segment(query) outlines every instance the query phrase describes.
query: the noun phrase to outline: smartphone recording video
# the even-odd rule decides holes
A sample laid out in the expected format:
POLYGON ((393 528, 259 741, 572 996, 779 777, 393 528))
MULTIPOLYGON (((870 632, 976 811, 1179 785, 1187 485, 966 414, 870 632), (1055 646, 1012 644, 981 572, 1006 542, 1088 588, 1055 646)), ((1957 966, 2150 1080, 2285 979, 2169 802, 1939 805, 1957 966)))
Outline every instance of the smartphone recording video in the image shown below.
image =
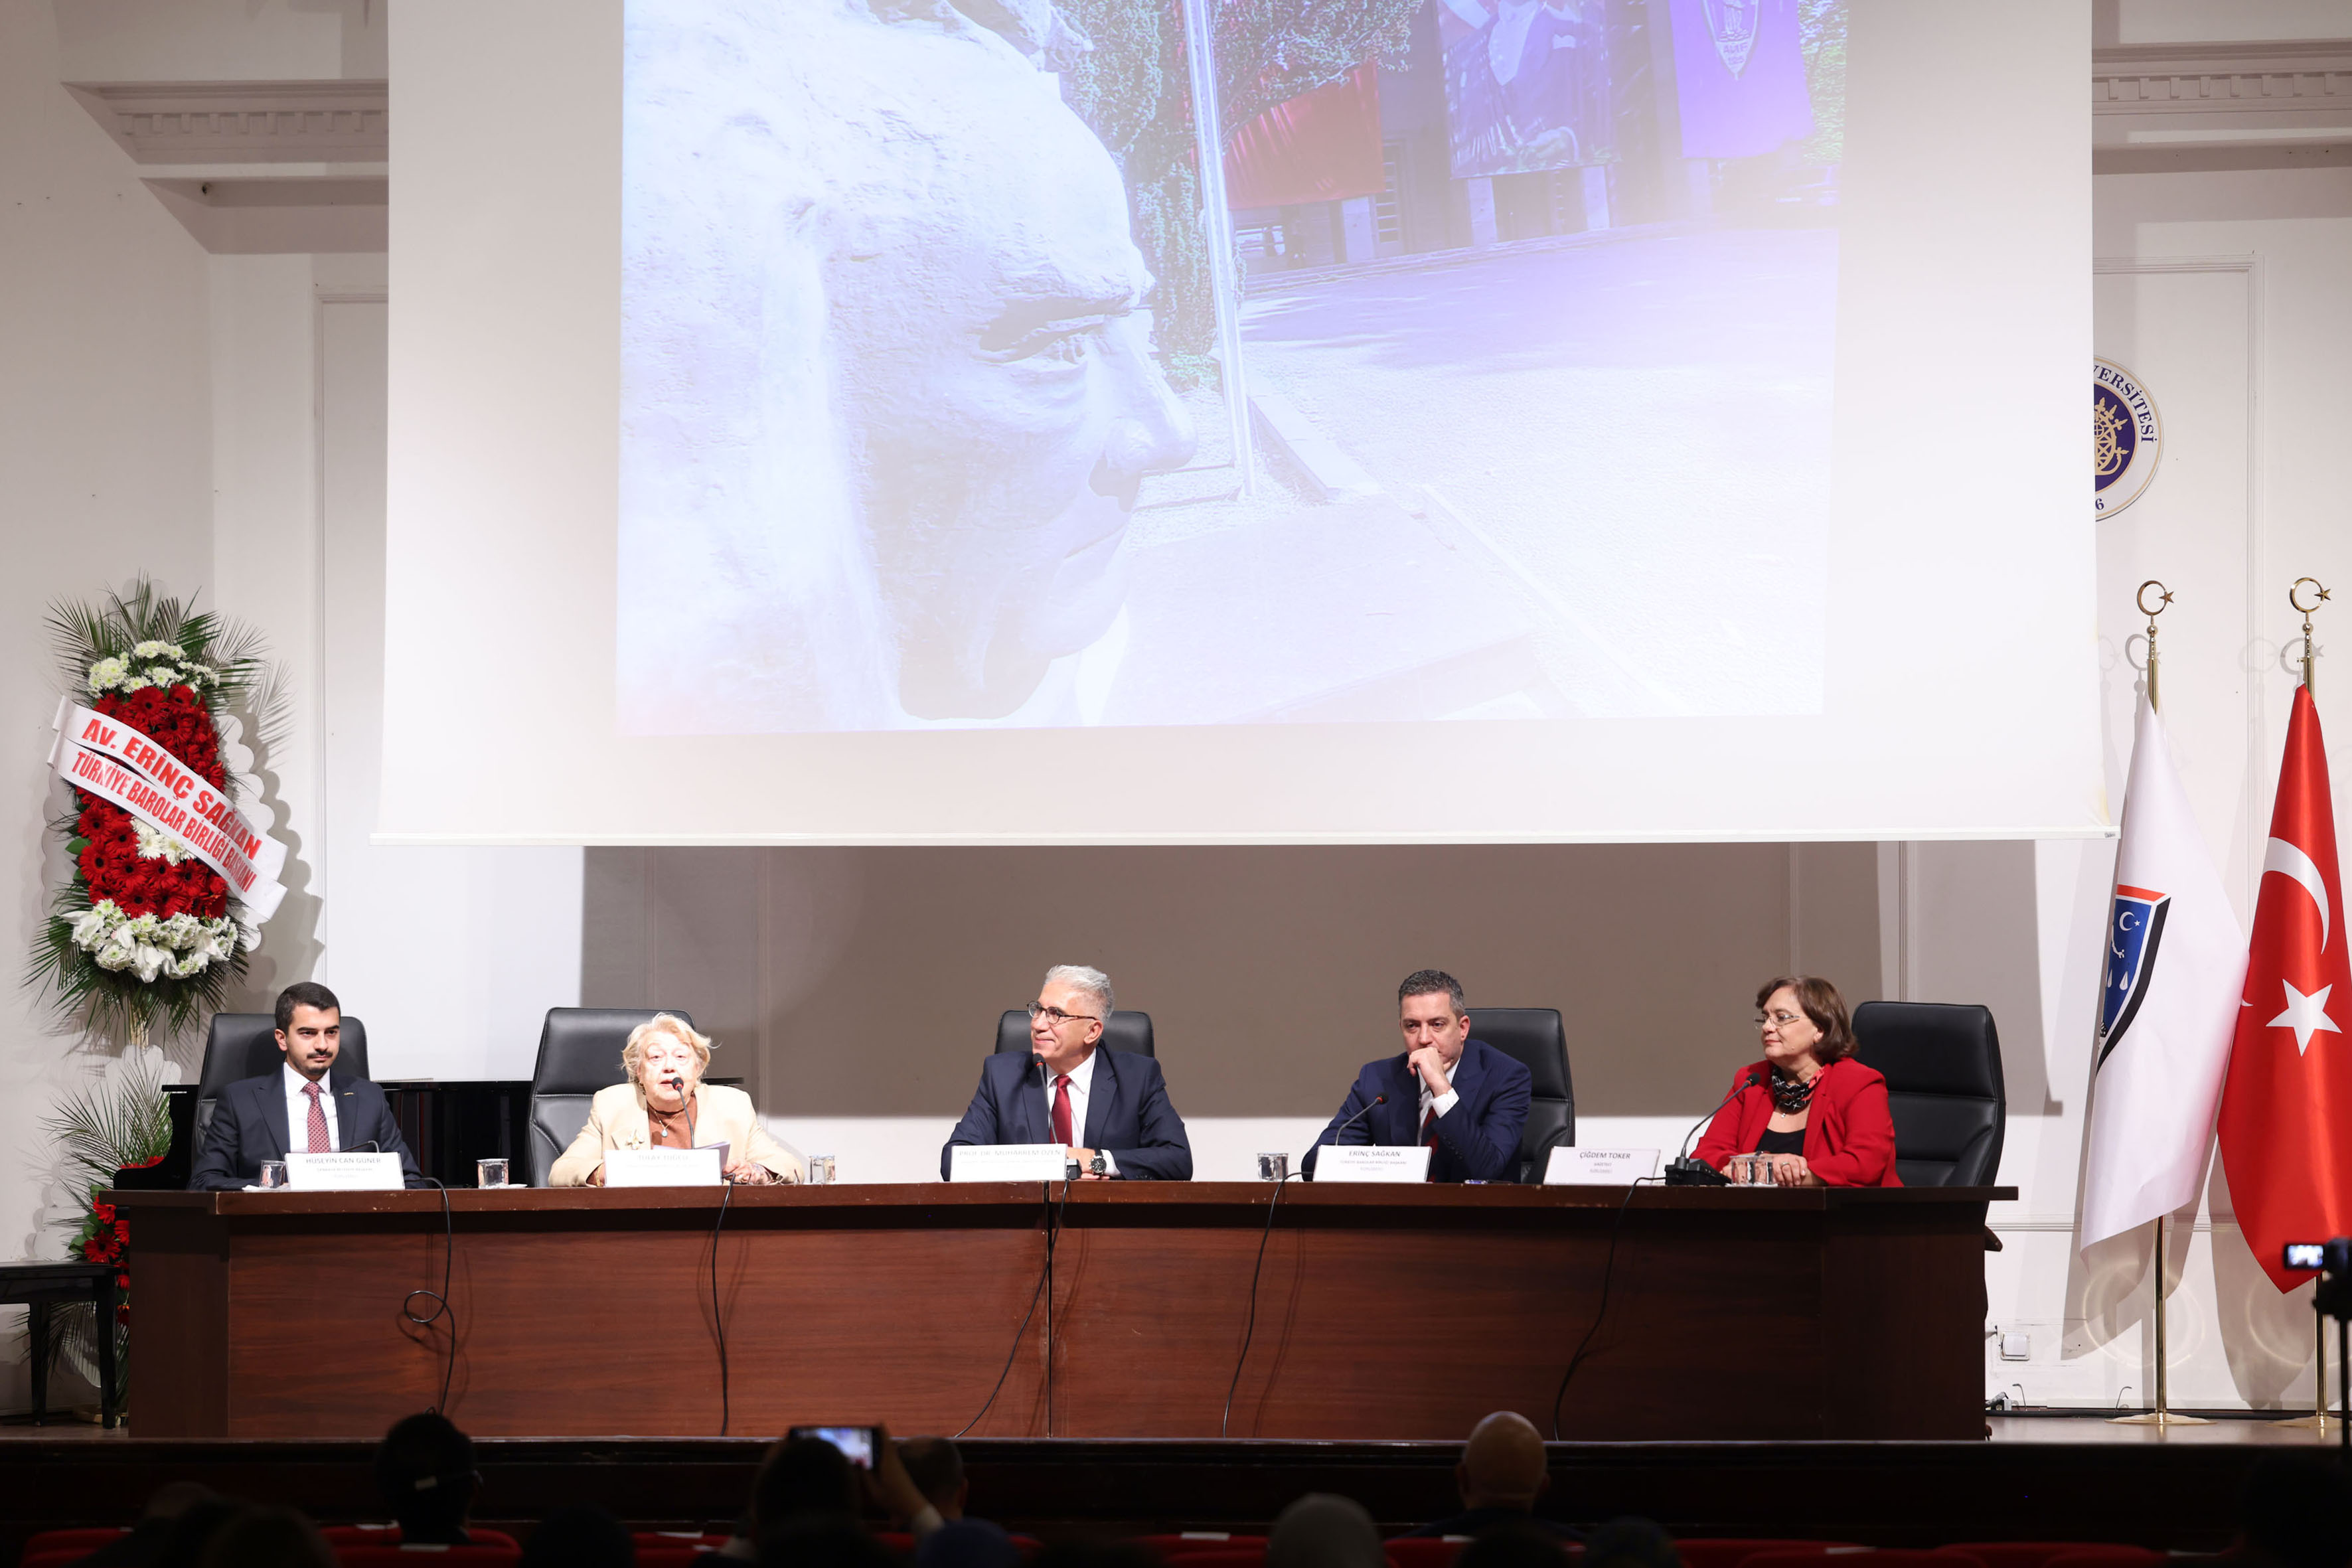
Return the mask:
POLYGON ((856 1468, 869 1470, 873 1468, 877 1429, 871 1426, 795 1426, 789 1429, 788 1436, 794 1439, 811 1437, 829 1443, 843 1452, 856 1468))

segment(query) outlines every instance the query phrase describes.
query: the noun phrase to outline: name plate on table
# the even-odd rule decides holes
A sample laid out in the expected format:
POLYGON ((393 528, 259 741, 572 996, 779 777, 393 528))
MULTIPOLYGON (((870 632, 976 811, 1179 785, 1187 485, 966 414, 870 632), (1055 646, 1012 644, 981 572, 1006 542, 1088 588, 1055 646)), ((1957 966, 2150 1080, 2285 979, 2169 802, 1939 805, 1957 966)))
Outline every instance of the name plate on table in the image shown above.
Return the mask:
POLYGON ((1066 1158, 1064 1145, 1057 1143, 1031 1144, 954 1145, 950 1152, 950 1180, 956 1182, 1042 1181, 1057 1183, 1066 1177, 1066 1158))
POLYGON ((719 1185, 722 1180, 723 1149, 715 1146, 688 1149, 659 1147, 608 1150, 604 1159, 604 1184, 609 1187, 664 1187, 719 1185))
POLYGON ((1316 1182, 1401 1183, 1425 1183, 1432 1152, 1426 1145, 1401 1146, 1369 1145, 1328 1145, 1317 1152, 1316 1182))
POLYGON ((1542 1184, 1546 1185, 1580 1184, 1624 1185, 1656 1176, 1661 1151, 1555 1146, 1549 1152, 1542 1184))
POLYGON ((398 1157, 389 1152, 289 1152, 286 1158, 289 1188, 295 1190, 341 1191, 397 1190, 404 1187, 404 1177, 398 1157))

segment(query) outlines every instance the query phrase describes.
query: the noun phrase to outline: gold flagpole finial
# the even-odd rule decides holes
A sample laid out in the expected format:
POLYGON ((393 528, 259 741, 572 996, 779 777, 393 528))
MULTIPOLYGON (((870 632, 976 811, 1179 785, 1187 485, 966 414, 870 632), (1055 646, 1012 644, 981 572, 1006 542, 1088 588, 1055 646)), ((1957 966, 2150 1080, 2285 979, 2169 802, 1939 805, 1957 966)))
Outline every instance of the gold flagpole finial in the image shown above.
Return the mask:
POLYGON ((2303 684, 2307 690, 2315 690, 2314 684, 2315 660, 2317 656, 2313 638, 2312 614, 2319 605, 2331 598, 2331 593, 2315 579, 2305 576, 2299 578, 2291 585, 2288 597, 2291 607, 2302 615, 2303 652, 2300 658, 2303 684), (2307 606, 2300 601, 2300 592, 2306 584, 2317 592, 2315 599, 2307 606))
POLYGON ((2136 595, 2136 604, 2143 615, 2148 617, 2146 634, 2147 646, 2147 694, 2152 710, 2158 706, 2158 668, 2157 616, 2173 602, 2174 595, 2160 581, 2151 579, 2142 584, 2136 595), (2160 596, 2158 604, 2152 607, 2146 604, 2146 595, 2150 587, 2158 590, 2160 596))

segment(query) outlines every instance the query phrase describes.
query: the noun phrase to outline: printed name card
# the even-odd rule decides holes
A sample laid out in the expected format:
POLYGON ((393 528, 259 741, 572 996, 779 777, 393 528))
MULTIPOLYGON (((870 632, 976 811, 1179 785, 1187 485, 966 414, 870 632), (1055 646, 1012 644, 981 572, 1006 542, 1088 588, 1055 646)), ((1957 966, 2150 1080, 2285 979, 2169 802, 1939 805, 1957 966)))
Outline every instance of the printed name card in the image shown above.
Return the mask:
POLYGON ((1057 1143, 1031 1144, 954 1145, 950 1152, 950 1180, 956 1182, 1057 1182, 1065 1179, 1066 1158, 1064 1145, 1057 1143))
POLYGON ((1616 1149, 1565 1146, 1556 1146, 1550 1151, 1543 1180, 1545 1185, 1579 1184, 1625 1185, 1656 1176, 1661 1151, 1655 1150, 1616 1149))
POLYGON ((648 1147, 641 1149, 613 1149, 604 1157, 604 1184, 610 1187, 666 1187, 719 1185, 722 1174, 722 1151, 716 1147, 687 1149, 648 1147))
POLYGON ((404 1176, 397 1156, 388 1152, 289 1152, 286 1158, 289 1188, 295 1190, 337 1191, 399 1190, 404 1186, 404 1176))
POLYGON ((1432 1152, 1425 1144, 1404 1147, 1376 1145, 1331 1145, 1318 1151, 1315 1181, 1319 1182, 1425 1183, 1432 1152))

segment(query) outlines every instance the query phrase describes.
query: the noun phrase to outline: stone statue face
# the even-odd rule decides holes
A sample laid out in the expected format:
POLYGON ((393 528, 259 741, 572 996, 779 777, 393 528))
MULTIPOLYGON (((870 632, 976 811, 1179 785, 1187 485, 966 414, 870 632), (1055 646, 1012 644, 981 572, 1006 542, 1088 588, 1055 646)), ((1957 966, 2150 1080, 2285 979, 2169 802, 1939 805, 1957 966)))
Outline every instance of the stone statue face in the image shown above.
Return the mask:
POLYGON ((988 718, 1012 712, 1034 691, 1050 659, 1085 648, 1109 626, 1125 595, 1125 531, 1142 476, 1183 465, 1195 448, 1192 425, 1150 356, 1144 309, 1151 281, 1130 238, 1124 186, 1103 145, 1053 94, 1048 79, 985 60, 987 68, 941 75, 928 108, 939 121, 887 201, 871 202, 827 267, 834 360, 855 493, 898 649, 900 702, 914 718, 988 718))

